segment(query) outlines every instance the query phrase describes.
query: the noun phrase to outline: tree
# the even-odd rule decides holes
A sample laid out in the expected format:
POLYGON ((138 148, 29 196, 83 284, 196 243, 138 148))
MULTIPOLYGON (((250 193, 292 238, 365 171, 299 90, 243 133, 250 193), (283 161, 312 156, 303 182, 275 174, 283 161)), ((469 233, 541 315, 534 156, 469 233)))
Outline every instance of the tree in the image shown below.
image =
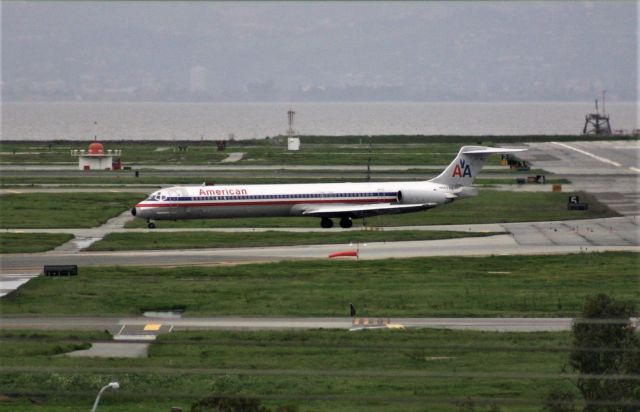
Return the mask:
POLYGON ((210 396, 193 403, 191 406, 191 412, 270 412, 270 409, 262 406, 260 400, 238 397, 228 397, 210 396))
MULTIPOLYGON (((262 405, 260 400, 238 397, 208 396, 191 404, 191 412, 271 412, 272 410, 262 405)), ((275 412, 298 412, 299 408, 295 405, 284 404, 276 408, 275 412)))
POLYGON ((570 365, 579 375, 576 384, 585 399, 585 411, 637 411, 640 406, 640 381, 636 378, 640 369, 640 341, 629 319, 637 313, 634 303, 616 301, 601 293, 588 299, 583 309, 581 317, 575 320, 572 327, 573 341, 573 349, 570 355, 570 365))
POLYGON ((550 391, 545 400, 543 410, 549 412, 576 412, 575 403, 575 396, 572 392, 564 391, 559 389, 555 389, 550 391))

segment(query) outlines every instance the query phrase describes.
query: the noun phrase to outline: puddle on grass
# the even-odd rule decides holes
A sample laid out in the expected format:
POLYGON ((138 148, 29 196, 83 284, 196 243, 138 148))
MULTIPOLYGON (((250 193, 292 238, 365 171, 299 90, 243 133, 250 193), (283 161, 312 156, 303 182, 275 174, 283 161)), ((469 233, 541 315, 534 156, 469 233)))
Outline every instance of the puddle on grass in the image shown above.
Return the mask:
POLYGON ((0 298, 15 290, 33 278, 38 276, 40 274, 36 273, 28 274, 29 273, 21 274, 3 274, 0 280, 0 298))
POLYGON ((76 237, 73 241, 79 250, 81 250, 87 248, 92 244, 102 239, 103 238, 97 237, 76 237))

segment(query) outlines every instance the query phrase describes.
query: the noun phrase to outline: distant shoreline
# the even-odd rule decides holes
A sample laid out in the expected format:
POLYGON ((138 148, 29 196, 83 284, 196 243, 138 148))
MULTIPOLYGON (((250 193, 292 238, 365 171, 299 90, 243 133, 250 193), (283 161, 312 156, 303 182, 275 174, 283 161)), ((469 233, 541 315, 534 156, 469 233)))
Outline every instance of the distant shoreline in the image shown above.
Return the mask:
MULTIPOLYGON (((577 135, 345 135, 337 136, 327 135, 323 136, 309 135, 302 135, 298 136, 303 144, 328 144, 332 143, 353 144, 378 144, 393 143, 398 144, 421 143, 457 143, 476 144, 509 143, 544 142, 553 141, 589 141, 612 140, 638 140, 640 136, 628 134, 620 135, 582 135, 577 135)), ((149 145, 164 144, 186 144, 193 145, 214 144, 220 140, 224 140, 236 146, 241 146, 256 143, 263 143, 280 139, 284 145, 285 136, 280 135, 266 138, 229 140, 229 139, 211 139, 193 140, 185 139, 177 140, 159 139, 155 140, 137 139, 98 139, 98 141, 116 144, 128 144, 132 143, 149 145)), ((56 144, 65 143, 70 144, 91 142, 91 138, 79 139, 9 140, 0 139, 0 144, 14 144, 47 143, 56 144)))
MULTIPOLYGON (((581 133, 585 125, 585 116, 595 112, 594 102, 574 103, 557 102, 469 103, 444 102, 440 103, 413 102, 305 103, 288 102, 268 103, 130 103, 86 103, 68 102, 59 104, 43 102, 39 103, 3 103, 2 108, 2 131, 0 139, 40 141, 59 140, 86 140, 95 137, 107 141, 147 141, 257 140, 288 134, 288 110, 296 112, 293 124, 294 134, 300 136, 328 136, 342 139, 346 136, 473 136, 478 139, 487 136, 575 136, 581 133)), ((611 118, 611 127, 615 134, 622 129, 628 135, 638 128, 638 106, 634 103, 607 103, 606 112, 611 118)))

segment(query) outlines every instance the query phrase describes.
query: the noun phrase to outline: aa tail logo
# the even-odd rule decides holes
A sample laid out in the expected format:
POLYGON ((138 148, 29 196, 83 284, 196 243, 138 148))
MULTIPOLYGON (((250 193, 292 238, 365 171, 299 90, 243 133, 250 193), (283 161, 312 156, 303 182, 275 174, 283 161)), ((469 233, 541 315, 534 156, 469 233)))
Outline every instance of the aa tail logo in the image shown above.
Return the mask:
POLYGON ((455 167, 453 171, 453 177, 465 177, 467 176, 472 177, 472 176, 469 164, 466 164, 465 160, 461 159, 459 163, 455 165, 455 167))

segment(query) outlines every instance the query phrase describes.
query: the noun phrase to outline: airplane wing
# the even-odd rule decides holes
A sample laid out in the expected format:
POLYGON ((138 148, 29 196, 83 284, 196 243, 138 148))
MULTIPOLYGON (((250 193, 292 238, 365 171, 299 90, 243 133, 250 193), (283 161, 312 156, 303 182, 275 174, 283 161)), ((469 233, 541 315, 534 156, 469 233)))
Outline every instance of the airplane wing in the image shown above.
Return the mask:
POLYGON ((376 204, 351 205, 347 204, 327 205, 300 205, 303 211, 302 214, 306 216, 327 217, 347 216, 359 218, 385 214, 393 214, 420 211, 435 207, 438 203, 411 204, 374 203, 376 204))

